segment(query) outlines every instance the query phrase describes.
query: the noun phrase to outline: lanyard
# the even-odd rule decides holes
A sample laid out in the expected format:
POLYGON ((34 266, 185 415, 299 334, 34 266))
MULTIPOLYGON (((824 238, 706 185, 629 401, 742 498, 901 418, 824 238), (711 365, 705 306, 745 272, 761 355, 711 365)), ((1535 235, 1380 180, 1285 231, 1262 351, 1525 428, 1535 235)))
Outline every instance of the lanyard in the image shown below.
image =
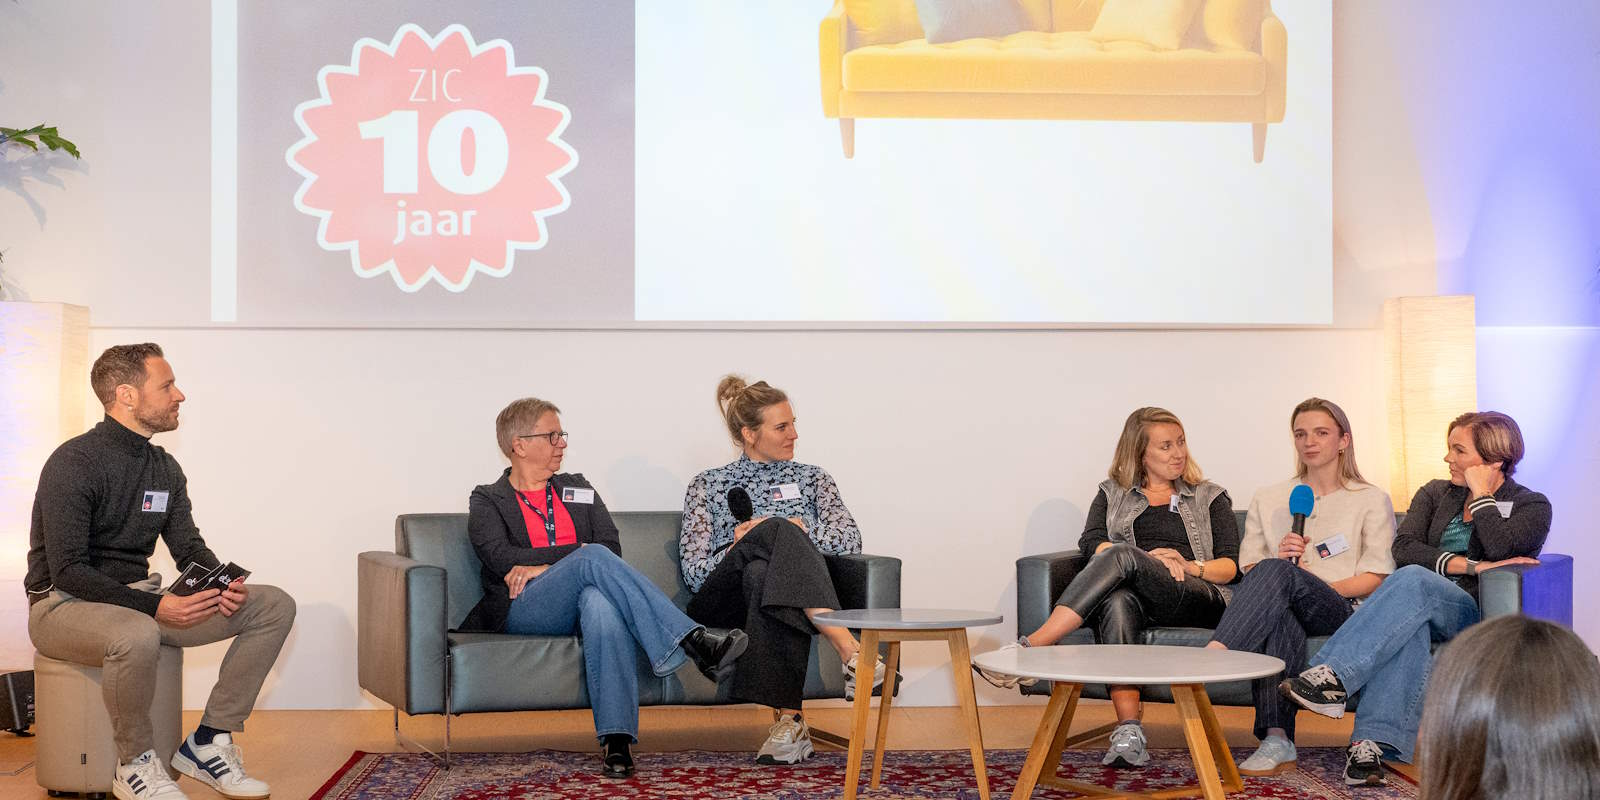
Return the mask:
POLYGON ((547 481, 545 489, 545 503, 546 509, 543 514, 527 497, 525 493, 514 489, 514 492, 527 507, 543 520, 547 536, 548 546, 555 546, 557 541, 556 524, 555 526, 554 494, 552 486, 547 481))

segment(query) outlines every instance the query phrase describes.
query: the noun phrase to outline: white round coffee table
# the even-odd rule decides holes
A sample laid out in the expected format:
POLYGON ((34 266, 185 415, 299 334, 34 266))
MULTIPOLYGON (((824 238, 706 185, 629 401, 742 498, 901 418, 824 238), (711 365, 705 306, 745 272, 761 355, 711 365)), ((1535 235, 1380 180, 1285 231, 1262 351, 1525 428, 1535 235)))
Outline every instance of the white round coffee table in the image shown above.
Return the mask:
POLYGON ((1197 794, 1215 800, 1242 788, 1242 782, 1205 689, 1205 683, 1252 679, 1280 673, 1286 668, 1281 659, 1254 653, 1187 647, 1147 645, 1071 645, 1011 649, 981 654, 972 659, 979 667, 996 672, 1054 682, 1052 693, 1011 800, 1029 798, 1038 782, 1093 796, 1146 797, 1182 797, 1197 794), (1063 779, 1056 772, 1083 684, 1131 685, 1170 684, 1199 781, 1197 786, 1142 794, 1125 792, 1063 779))
MULTIPOLYGON (((861 652, 876 654, 880 640, 888 644, 885 681, 882 687, 876 730, 873 767, 870 780, 872 790, 879 787, 885 742, 902 641, 945 641, 949 649, 954 683, 968 732, 975 775, 981 800, 989 800, 990 796, 966 633, 967 628, 994 625, 1003 622, 1003 616, 987 611, 948 609, 905 608, 901 609, 849 609, 818 614, 812 620, 815 625, 859 629, 861 652)), ((843 800, 856 800, 871 697, 870 676, 860 675, 854 702, 843 800)))

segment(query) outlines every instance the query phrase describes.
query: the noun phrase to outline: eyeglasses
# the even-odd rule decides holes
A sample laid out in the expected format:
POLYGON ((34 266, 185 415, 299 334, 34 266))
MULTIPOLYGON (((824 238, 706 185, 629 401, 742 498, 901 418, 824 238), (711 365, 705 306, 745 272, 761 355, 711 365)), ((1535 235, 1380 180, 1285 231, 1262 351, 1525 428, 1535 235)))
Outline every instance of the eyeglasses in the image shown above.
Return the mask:
POLYGON ((542 433, 533 433, 517 435, 513 438, 522 439, 541 438, 547 440, 551 446, 556 446, 567 441, 569 436, 568 432, 559 430, 542 433))

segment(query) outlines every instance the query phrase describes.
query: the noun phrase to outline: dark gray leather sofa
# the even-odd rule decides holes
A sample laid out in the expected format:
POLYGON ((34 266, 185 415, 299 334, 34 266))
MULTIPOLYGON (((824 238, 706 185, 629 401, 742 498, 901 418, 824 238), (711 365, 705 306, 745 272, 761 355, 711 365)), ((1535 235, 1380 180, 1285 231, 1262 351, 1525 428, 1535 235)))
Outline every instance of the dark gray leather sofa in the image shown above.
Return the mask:
MULTIPOLYGON (((467 514, 407 514, 396 518, 395 552, 369 551, 358 556, 358 678, 361 687, 394 707, 396 734, 401 738, 398 715, 445 715, 444 758, 448 764, 450 715, 474 712, 588 708, 581 643, 577 636, 523 636, 455 631, 482 596, 480 565, 467 536, 467 514)), ((683 607, 690 598, 679 571, 678 539, 682 515, 677 512, 614 512, 625 559, 683 607)), ((826 556, 843 608, 900 607, 900 561, 896 558, 868 555, 826 556)), ((641 705, 704 705, 730 702, 724 688, 714 685, 690 664, 664 679, 656 677, 641 656, 639 663, 641 705)), ((806 699, 843 698, 844 682, 837 652, 814 641, 805 689, 806 699)))
MULTIPOLYGON (((1572 617, 1572 557, 1548 552, 1541 554, 1538 566, 1509 566, 1483 573, 1480 578, 1480 607, 1485 617, 1522 612, 1570 626, 1572 617)), ((1018 631, 1026 633, 1039 627, 1050 614, 1056 600, 1088 560, 1075 549, 1019 558, 1016 563, 1018 585, 1017 602, 1018 631)), ((1211 639, 1212 629, 1155 627, 1145 630, 1143 644, 1203 647, 1211 639)), ((1252 706, 1249 680, 1207 685, 1207 691, 1214 705, 1252 706)), ((1172 702, 1170 687, 1155 685, 1142 689, 1145 701, 1172 702)), ((1095 644, 1093 631, 1081 628, 1064 639, 1060 644, 1095 644)), ((1307 641, 1307 658, 1312 659, 1329 637, 1310 637, 1307 641)), ((1104 686, 1085 686, 1083 696, 1101 699, 1107 698, 1104 686)), ((1050 684, 1044 681, 1022 691, 1027 694, 1050 694, 1050 684)), ((1243 532, 1246 512, 1237 510, 1239 530, 1243 532)), ((1359 692, 1351 698, 1347 708, 1354 710, 1359 700, 1359 692)))

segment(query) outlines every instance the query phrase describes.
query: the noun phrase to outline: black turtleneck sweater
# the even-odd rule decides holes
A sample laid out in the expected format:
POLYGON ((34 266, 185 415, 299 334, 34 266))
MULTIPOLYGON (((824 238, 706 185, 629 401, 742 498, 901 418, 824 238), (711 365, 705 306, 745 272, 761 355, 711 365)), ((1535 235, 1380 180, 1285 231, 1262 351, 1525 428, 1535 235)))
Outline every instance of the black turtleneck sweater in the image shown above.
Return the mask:
POLYGON ((31 599, 41 598, 53 588, 83 600, 121 605, 154 616, 161 596, 129 588, 125 585, 146 579, 157 536, 163 538, 180 571, 193 561, 212 567, 220 562, 205 544, 194 523, 184 475, 176 460, 163 449, 108 416, 91 430, 64 443, 56 449, 43 467, 32 512, 26 588, 31 599))

